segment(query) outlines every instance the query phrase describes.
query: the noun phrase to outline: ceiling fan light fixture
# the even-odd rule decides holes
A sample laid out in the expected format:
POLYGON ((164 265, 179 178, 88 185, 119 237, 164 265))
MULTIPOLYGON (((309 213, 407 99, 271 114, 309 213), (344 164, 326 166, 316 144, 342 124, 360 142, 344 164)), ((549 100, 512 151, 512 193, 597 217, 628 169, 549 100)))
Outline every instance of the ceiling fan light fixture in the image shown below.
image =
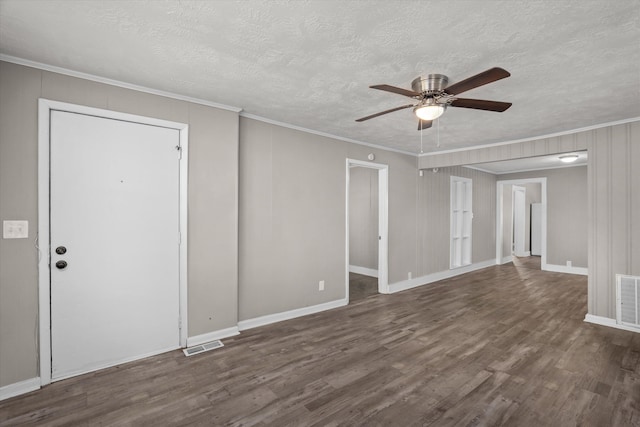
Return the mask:
POLYGON ((563 155, 559 157, 560 160, 565 163, 571 163, 576 161, 580 157, 576 154, 569 154, 567 155, 563 155))
POLYGON ((414 113, 419 119, 424 120, 431 121, 436 119, 442 115, 446 109, 446 105, 438 104, 434 102, 429 102, 431 103, 422 104, 414 108, 414 113))

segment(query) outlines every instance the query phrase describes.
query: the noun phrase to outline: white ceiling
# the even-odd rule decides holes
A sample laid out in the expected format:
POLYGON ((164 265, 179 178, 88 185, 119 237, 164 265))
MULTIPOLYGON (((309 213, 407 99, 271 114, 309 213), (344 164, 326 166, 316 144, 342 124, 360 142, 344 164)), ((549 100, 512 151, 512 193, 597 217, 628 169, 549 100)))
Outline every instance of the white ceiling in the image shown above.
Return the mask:
POLYGON ((469 167, 492 173, 497 175, 511 173, 526 171, 542 170, 578 166, 586 166, 588 161, 587 151, 576 152, 533 157, 477 164, 470 165, 469 167), (579 158, 571 163, 564 163, 560 160, 560 156, 568 154, 576 154, 579 158))
MULTIPOLYGON (((513 102, 504 114, 450 107, 440 121, 440 151, 544 135, 631 118, 640 117, 640 0, 518 1, 343 1, 320 0, 302 1, 49 1, 0 0, 0 54, 115 80, 241 108, 249 114, 337 136, 413 153, 420 151, 420 133, 416 130, 417 122, 409 108, 358 124, 354 119, 411 102, 409 98, 367 88, 371 85, 384 83, 408 88, 415 77, 432 73, 446 74, 453 83, 495 66, 507 69, 512 77, 463 93, 463 97, 513 102)), ((436 127, 423 132, 425 152, 436 150, 436 127)))

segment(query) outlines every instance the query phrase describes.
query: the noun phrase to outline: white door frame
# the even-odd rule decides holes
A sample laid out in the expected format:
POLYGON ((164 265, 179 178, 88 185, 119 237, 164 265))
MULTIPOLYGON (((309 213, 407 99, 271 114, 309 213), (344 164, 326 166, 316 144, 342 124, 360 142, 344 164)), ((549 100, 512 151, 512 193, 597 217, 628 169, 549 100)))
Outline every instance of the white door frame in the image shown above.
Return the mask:
POLYGON ((530 183, 541 183, 541 270, 547 270, 547 177, 535 178, 509 180, 502 180, 497 181, 496 213, 496 265, 502 264, 503 256, 502 252, 504 215, 503 209, 504 205, 503 189, 505 185, 520 185, 530 183))
POLYGON ((182 157, 180 165, 179 201, 180 241, 179 265, 180 329, 179 345, 186 348, 187 330, 187 213, 188 177, 188 125, 180 123, 106 110, 39 98, 38 132, 38 231, 37 238, 39 254, 38 271, 39 306, 39 370, 41 386, 51 383, 51 347, 50 296, 50 185, 50 116, 52 110, 83 114, 106 118, 169 128, 178 130, 182 157))
POLYGON ((512 253, 518 256, 526 256, 525 245, 526 238, 524 234, 523 234, 522 247, 521 251, 516 245, 516 202, 516 198, 515 194, 518 192, 523 193, 522 205, 522 214, 525 216, 522 218, 518 218, 518 223, 521 219, 522 232, 526 234, 526 187, 516 185, 512 185, 512 236, 511 240, 512 244, 512 253))
POLYGON ((346 301, 349 303, 349 206, 350 168, 356 166, 378 170, 378 279, 378 292, 385 294, 390 293, 388 283, 388 169, 388 165, 381 164, 346 158, 346 209, 345 222, 346 226, 345 245, 345 281, 346 301))

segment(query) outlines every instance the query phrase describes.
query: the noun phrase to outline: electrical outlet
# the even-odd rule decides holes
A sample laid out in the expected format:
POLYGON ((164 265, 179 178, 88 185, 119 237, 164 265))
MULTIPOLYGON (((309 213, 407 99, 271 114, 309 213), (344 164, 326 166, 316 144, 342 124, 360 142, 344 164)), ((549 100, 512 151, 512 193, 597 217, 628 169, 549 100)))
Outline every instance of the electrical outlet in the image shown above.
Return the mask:
POLYGON ((324 291, 325 287, 325 282, 326 281, 322 280, 320 281, 319 282, 319 291, 324 291))
POLYGON ((572 267, 572 261, 568 260, 567 261, 566 263, 567 267, 572 267))
POLYGON ((412 272, 408 272, 408 279, 411 280, 412 278, 412 272))

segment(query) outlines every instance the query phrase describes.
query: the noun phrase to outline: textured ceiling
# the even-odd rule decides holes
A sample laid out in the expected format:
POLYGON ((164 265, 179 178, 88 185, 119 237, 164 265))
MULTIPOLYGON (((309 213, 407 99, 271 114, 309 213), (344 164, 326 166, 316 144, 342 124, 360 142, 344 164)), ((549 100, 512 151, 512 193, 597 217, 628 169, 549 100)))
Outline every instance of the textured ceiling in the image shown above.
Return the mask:
MULTIPOLYGON (((241 108, 250 114, 350 139, 415 153, 420 151, 420 135, 410 108, 357 124, 354 119, 407 103, 411 99, 367 88, 371 85, 384 83, 408 88, 415 77, 432 73, 446 74, 453 83, 497 65, 508 70, 512 77, 464 93, 464 97, 513 102, 504 114, 450 107, 440 120, 440 150, 445 150, 543 135, 640 116, 640 0, 516 1, 332 1, 328 0, 306 1, 24 1, 0 0, 0 53, 32 61, 241 108)), ((436 150, 436 126, 423 132, 425 152, 436 150)))

